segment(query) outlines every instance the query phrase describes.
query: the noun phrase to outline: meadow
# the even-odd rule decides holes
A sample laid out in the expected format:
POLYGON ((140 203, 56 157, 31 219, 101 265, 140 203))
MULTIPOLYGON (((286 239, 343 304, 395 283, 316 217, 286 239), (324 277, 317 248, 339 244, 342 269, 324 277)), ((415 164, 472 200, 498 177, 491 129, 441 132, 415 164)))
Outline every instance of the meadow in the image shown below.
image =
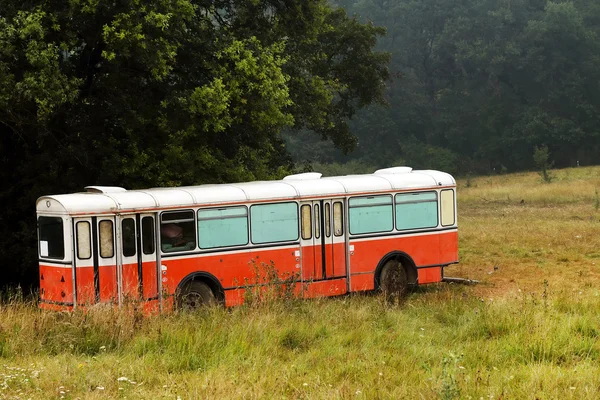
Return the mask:
POLYGON ((399 305, 388 305, 380 295, 366 294, 312 300, 274 299, 231 309, 212 308, 193 313, 163 315, 147 318, 136 312, 97 307, 86 314, 42 312, 29 302, 14 298, 0 304, 0 399, 93 399, 116 398, 143 399, 235 398, 344 399, 470 399, 583 399, 600 398, 600 247, 600 166, 552 171, 553 181, 545 184, 535 172, 460 179, 458 184, 460 264, 447 269, 446 275, 480 280, 478 285, 440 284, 418 287, 399 305))

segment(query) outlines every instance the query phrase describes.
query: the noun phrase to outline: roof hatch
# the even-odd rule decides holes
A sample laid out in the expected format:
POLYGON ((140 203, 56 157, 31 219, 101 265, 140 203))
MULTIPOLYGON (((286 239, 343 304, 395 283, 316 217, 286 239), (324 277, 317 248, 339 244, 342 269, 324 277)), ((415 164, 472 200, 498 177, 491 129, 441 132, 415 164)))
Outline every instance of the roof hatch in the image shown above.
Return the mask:
POLYGON ((411 167, 403 166, 397 166, 399 167, 394 167, 382 169, 380 169, 374 172, 375 175, 390 174, 402 174, 409 173, 413 170, 412 169, 411 167))
POLYGON ((83 189, 85 189, 87 193, 115 193, 124 192, 127 190, 121 187, 109 186, 87 186, 83 189))
POLYGON ((321 173, 315 172, 310 172, 306 173, 303 173, 291 175, 286 176, 283 180, 309 180, 320 179, 322 175, 321 173))

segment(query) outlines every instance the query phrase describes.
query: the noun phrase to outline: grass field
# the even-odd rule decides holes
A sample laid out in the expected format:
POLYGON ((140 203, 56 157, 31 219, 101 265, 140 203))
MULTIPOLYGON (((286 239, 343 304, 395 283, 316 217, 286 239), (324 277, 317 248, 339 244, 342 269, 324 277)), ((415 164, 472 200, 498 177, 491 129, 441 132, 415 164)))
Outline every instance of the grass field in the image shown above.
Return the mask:
POLYGON ((446 275, 468 277, 482 281, 474 286, 440 284, 422 287, 412 292, 402 306, 387 306, 379 295, 359 295, 307 301, 276 301, 226 310, 215 308, 188 315, 166 315, 150 318, 98 308, 84 315, 41 312, 30 304, 14 300, 0 307, 0 398, 12 399, 193 398, 320 398, 369 399, 377 398, 472 399, 576 399, 600 397, 600 247, 600 167, 553 171, 554 181, 546 184, 534 173, 463 179, 459 183, 460 264, 447 270, 446 275))

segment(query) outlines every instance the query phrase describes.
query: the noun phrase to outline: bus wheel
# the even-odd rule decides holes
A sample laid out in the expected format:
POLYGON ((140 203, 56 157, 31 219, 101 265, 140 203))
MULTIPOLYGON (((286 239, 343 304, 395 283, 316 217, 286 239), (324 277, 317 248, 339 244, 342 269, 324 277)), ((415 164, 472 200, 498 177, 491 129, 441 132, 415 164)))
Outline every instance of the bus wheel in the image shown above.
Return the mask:
POLYGON ((379 282, 380 282, 380 288, 387 300, 393 302, 401 301, 406 294, 408 286, 408 279, 406 271, 404 267, 400 261, 393 259, 386 262, 381 271, 379 282))
POLYGON ((177 303, 179 310, 194 310, 204 306, 208 306, 216 304, 216 298, 210 287, 206 283, 199 281, 192 281, 180 290, 177 303))

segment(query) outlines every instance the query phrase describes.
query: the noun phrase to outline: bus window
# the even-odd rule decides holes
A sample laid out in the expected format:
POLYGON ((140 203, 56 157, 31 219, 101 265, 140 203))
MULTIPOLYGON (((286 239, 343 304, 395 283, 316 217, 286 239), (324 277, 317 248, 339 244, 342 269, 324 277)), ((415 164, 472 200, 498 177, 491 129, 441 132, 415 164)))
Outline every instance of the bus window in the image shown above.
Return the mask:
POLYGON ((161 214, 161 247, 163 252, 169 252, 193 250, 196 246, 196 233, 194 217, 194 212, 190 210, 188 211, 165 212, 161 214))
POLYGON ((142 247, 143 253, 147 255, 154 254, 155 250, 155 246, 154 219, 153 217, 142 217, 142 247))
POLYGON ((320 214, 319 205, 315 205, 314 207, 314 211, 315 229, 315 238, 319 239, 320 237, 320 214))
POLYGON ((251 224, 251 234, 252 242, 257 244, 281 242, 298 240, 298 208, 297 203, 288 203, 268 204, 254 205, 250 207, 251 224))
POLYGON ((238 246, 248 244, 248 229, 247 208, 244 206, 238 207, 198 210, 198 225, 199 247, 202 249, 208 249, 222 247, 238 246))
POLYGON ((64 244, 63 221, 61 217, 41 217, 38 219, 39 231, 39 251, 40 257, 58 259, 63 259, 65 254, 64 244))
POLYGON ((77 252, 78 258, 83 260, 91 258, 91 242, 90 227, 90 223, 86 221, 81 221, 76 223, 77 237, 77 252))
POLYGON ((331 219, 330 204, 326 203, 324 207, 325 207, 324 211, 324 215, 325 233, 326 237, 330 237, 331 235, 331 219))
POLYGON ((419 192, 417 193, 409 193, 397 194, 395 197, 396 225, 396 229, 401 230, 428 228, 437 227, 438 223, 437 192, 419 192))
POLYGON ((454 201, 455 203, 454 195, 454 191, 450 189, 446 190, 441 190, 441 216, 442 226, 449 226, 455 224, 455 216, 454 201))
POLYGON ((136 243, 135 226, 135 222, 133 218, 122 219, 122 242, 123 256, 127 257, 136 256, 136 243))
POLYGON ((341 202, 335 202, 333 207, 334 227, 334 232, 335 236, 342 236, 343 234, 343 207, 341 202))
POLYGON ((312 228, 311 209, 311 205, 303 205, 301 208, 301 215, 302 225, 301 229, 302 233, 302 239, 306 240, 312 238, 312 228))
POLYGON ((380 196, 358 197, 349 199, 349 226, 351 234, 361 234, 381 232, 390 232, 393 228, 393 222, 392 197, 388 195, 380 196))
POLYGON ((110 258, 114 256, 114 245, 113 226, 113 222, 109 220, 103 220, 99 222, 100 255, 103 258, 110 258))

